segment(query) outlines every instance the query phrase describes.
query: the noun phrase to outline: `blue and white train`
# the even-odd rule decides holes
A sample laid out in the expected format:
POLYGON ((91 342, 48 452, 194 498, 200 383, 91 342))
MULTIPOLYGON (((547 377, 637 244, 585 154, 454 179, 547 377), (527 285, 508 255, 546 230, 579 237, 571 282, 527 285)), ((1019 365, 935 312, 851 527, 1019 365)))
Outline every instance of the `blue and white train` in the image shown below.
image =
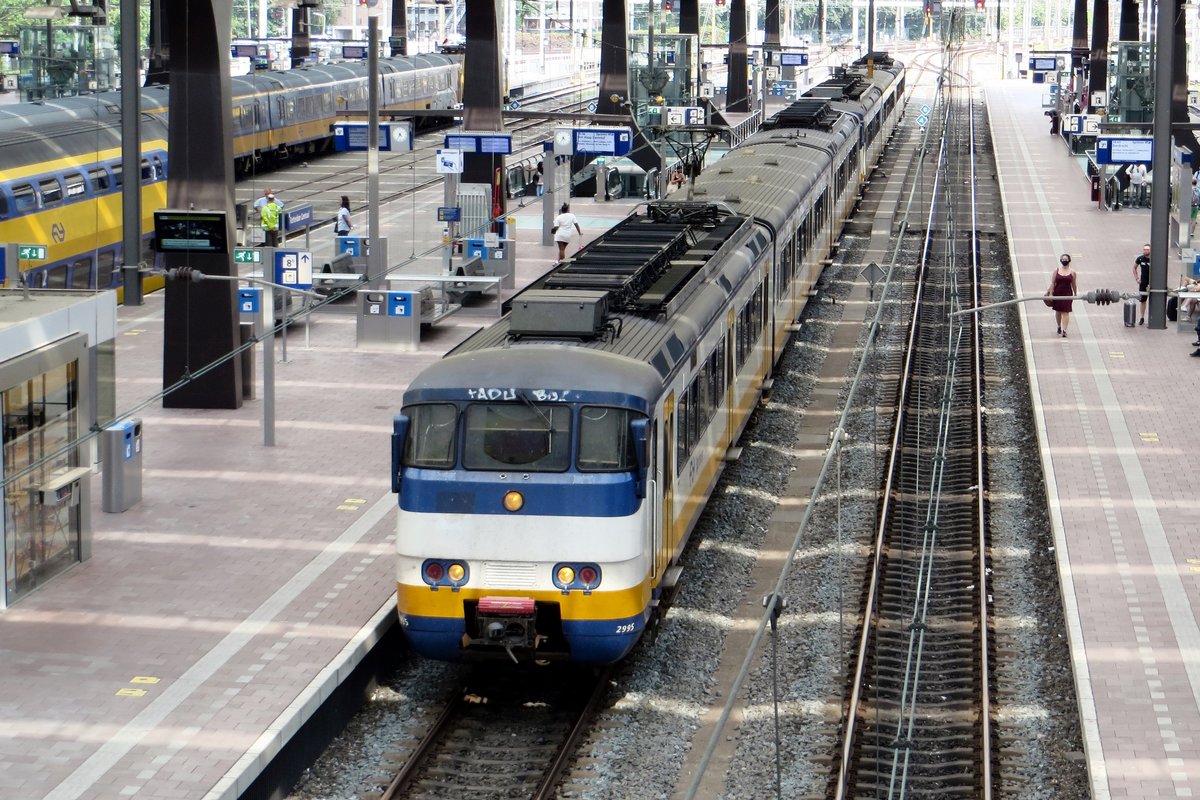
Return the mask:
POLYGON ((677 562, 721 472, 727 451, 741 435, 769 380, 859 190, 900 116, 905 84, 903 64, 875 53, 813 89, 697 179, 693 202, 656 201, 640 209, 512 299, 509 313, 421 373, 406 390, 393 433, 393 487, 399 498, 397 583, 399 616, 408 640, 418 653, 436 659, 607 664, 627 655, 681 575, 677 562))

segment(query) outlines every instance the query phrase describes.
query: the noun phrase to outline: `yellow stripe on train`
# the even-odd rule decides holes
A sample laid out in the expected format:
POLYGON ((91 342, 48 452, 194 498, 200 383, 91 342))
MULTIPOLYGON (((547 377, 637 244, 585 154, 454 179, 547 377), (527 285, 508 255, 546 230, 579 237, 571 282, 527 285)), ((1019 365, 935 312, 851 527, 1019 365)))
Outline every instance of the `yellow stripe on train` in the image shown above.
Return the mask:
POLYGON ((643 613, 650 603, 650 589, 648 580, 639 585, 609 592, 597 591, 587 595, 578 590, 565 593, 557 590, 551 591, 484 589, 462 588, 456 592, 442 586, 437 589, 424 585, 397 584, 397 606, 400 614, 437 618, 461 618, 464 613, 464 601, 477 601, 482 597, 513 597, 530 598, 540 603, 557 603, 563 620, 624 619, 643 613))

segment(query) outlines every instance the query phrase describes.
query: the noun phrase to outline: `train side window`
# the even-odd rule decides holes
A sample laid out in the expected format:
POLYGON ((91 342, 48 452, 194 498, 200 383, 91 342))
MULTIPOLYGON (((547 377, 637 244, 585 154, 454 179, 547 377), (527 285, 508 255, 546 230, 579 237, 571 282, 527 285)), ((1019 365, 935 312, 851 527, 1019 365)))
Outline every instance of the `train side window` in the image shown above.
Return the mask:
POLYGON ((58 289, 65 289, 67 286, 67 265, 61 265, 55 267, 49 268, 44 271, 45 278, 44 283, 45 288, 58 289))
POLYGON ((630 429, 630 414, 629 410, 595 406, 583 406, 580 411, 580 427, 578 467, 581 471, 600 471, 604 472, 627 471, 635 468, 636 461, 630 429))
POLYGON ((152 158, 156 175, 159 180, 164 180, 167 178, 166 167, 163 160, 160 156, 154 155, 152 158))
POLYGON ((141 161, 141 180, 143 184, 154 182, 156 176, 154 167, 148 159, 143 158, 141 161))
POLYGON ((457 408, 452 404, 423 404, 404 409, 410 420, 408 436, 405 445, 403 462, 405 466, 442 469, 452 468, 455 463, 457 416, 457 408))
POLYGON ((67 200, 79 199, 86 195, 87 189, 86 181, 83 175, 79 173, 67 173, 65 177, 66 193, 67 200))
POLYGON ((48 206, 60 203, 63 198, 62 186, 56 178, 43 179, 39 183, 39 190, 41 197, 42 206, 48 206))
POLYGON ((107 250, 97 253, 96 289, 106 289, 112 287, 114 283, 113 277, 117 267, 115 250, 107 250))
POLYGON ((0 219, 7 219, 10 215, 10 207, 7 195, 0 191, 0 219))
POLYGON ((519 466, 523 471, 562 472, 570 466, 570 452, 571 413, 568 407, 555 404, 537 404, 530 403, 495 403, 473 404, 467 408, 465 420, 463 465, 468 469, 501 470, 519 466))
POLYGON ((108 192, 112 183, 106 170, 100 167, 96 167, 88 170, 88 176, 92 183, 93 191, 97 194, 102 194, 108 192))
POLYGON ((14 209, 17 214, 29 213, 38 209, 38 199, 31 184, 20 184, 12 186, 12 193, 14 201, 14 209))
POLYGON ((123 184, 123 165, 119 164, 114 164, 110 166, 113 180, 113 186, 118 190, 122 188, 123 184))
POLYGON ((92 260, 89 256, 75 261, 71 264, 70 281, 70 288, 78 290, 88 289, 92 288, 92 260))

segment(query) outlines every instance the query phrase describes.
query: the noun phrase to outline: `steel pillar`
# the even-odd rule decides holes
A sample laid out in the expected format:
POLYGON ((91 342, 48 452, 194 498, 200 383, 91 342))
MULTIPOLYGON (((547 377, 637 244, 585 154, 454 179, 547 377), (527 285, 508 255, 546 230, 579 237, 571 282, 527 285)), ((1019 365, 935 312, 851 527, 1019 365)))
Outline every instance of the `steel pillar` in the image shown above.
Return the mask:
MULTIPOLYGON (((126 76, 140 76, 139 29, 139 15, 122 13, 120 22, 122 79, 120 88, 122 107, 122 171, 128 175, 140 174, 140 86, 138 79, 126 80, 126 76)), ((122 187, 122 226, 123 258, 122 267, 123 301, 126 306, 137 306, 143 303, 142 281, 139 268, 142 252, 141 181, 124 181, 122 187)))
POLYGON ((1172 73, 1176 40, 1172 21, 1179 12, 1179 0, 1159 0, 1155 30, 1155 68, 1152 173, 1155 178, 1151 185, 1151 228, 1149 240, 1151 245, 1150 287, 1148 306, 1149 328, 1163 330, 1166 326, 1166 291, 1168 273, 1171 180, 1159 179, 1171 173, 1171 108, 1174 81, 1161 79, 1172 73))
POLYGON ((1172 78, 1170 116, 1173 129, 1173 138, 1175 144, 1188 148, 1194 156, 1200 155, 1200 146, 1194 130, 1175 127, 1190 123, 1187 98, 1187 86, 1188 82, 1187 65, 1186 15, 1179 0, 1174 0, 1173 5, 1175 9, 1172 17, 1174 28, 1174 41, 1172 65, 1172 78))
POLYGON ((291 66, 295 68, 303 65, 306 60, 310 58, 311 54, 310 25, 310 8, 318 7, 318 0, 300 0, 292 14, 292 27, 291 66))
POLYGON ((1137 0, 1120 0, 1120 12, 1118 36, 1118 41, 1140 41, 1139 10, 1137 0))
POLYGON ((1084 62, 1084 53, 1088 52, 1087 27, 1087 18, 1088 4, 1087 0, 1075 0, 1074 6, 1071 67, 1072 71, 1072 89, 1077 93, 1082 91, 1081 79, 1084 62))
POLYGON ((779 48, 780 44, 781 12, 779 0, 767 0, 766 5, 764 46, 769 47, 779 48))
POLYGON ((1109 29, 1109 0, 1094 0, 1092 16, 1092 30, 1088 85, 1088 113, 1095 113, 1096 105, 1093 99, 1095 92, 1107 92, 1108 87, 1107 76, 1109 29))
MULTIPOLYGON (((230 24, 233 0, 174 0, 173 10, 189 23, 167 27, 172 52, 176 55, 171 68, 168 143, 171 159, 168 183, 168 207, 180 209, 219 210, 227 213, 226 240, 234 242, 230 57, 230 24)), ((167 284, 165 301, 163 387, 171 386, 231 353, 240 344, 235 282, 219 281, 198 282, 174 281, 167 284)), ((234 357, 164 396, 164 408, 239 408, 242 403, 240 359, 234 357)), ((212 275, 233 275, 231 254, 186 253, 164 255, 167 268, 188 266, 212 275)))
POLYGON ((390 51, 392 56, 407 56, 407 22, 406 9, 407 3, 398 0, 392 3, 391 34, 389 38, 390 51))
POLYGON ((732 112, 750 112, 748 85, 747 38, 747 15, 746 0, 730 0, 729 39, 726 110, 732 112))
POLYGON ((679 7, 680 7, 679 30, 680 34, 692 34, 699 35, 699 21, 700 17, 699 12, 699 0, 680 0, 679 7))
POLYGON ((621 105, 630 99, 627 49, 628 45, 626 0, 603 0, 602 15, 599 95, 597 103, 597 113, 625 115, 630 113, 629 109, 621 105))
MULTIPOLYGON (((466 47, 464 64, 463 129, 471 131, 503 131, 501 107, 503 99, 501 56, 499 44, 499 1, 479 0, 468 5, 465 19, 466 47)), ((502 155, 466 153, 464 157, 464 169, 461 179, 463 183, 488 183, 492 188, 492 217, 502 216, 506 207, 506 193, 504 184, 505 160, 502 155)))
POLYGON ((165 0, 151 0, 147 43, 149 51, 148 66, 145 81, 146 86, 167 84, 169 80, 169 44, 163 32, 169 30, 169 11, 170 3, 165 0))

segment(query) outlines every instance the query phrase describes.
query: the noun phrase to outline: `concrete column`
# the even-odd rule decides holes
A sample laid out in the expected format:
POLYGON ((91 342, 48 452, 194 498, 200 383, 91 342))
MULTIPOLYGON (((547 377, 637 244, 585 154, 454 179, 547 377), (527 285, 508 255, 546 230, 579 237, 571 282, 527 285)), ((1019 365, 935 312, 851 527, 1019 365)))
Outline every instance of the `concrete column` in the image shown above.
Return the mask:
POLYGON ((1087 31, 1087 18, 1088 4, 1087 0, 1075 0, 1073 20, 1072 50, 1071 67, 1074 80, 1074 88, 1076 92, 1083 91, 1081 81, 1084 64, 1084 54, 1088 49, 1087 31))
MULTIPOLYGON (((167 206, 177 209, 217 210, 226 212, 226 241, 234 243, 234 216, 230 51, 230 23, 233 0, 173 0, 173 9, 189 24, 167 26, 173 59, 170 80, 168 144, 171 156, 167 206)), ((165 303, 163 380, 166 388, 232 352, 240 344, 235 282, 221 281, 197 282, 173 281, 167 283, 165 303)), ((165 396, 164 408, 240 408, 242 401, 240 359, 234 358, 165 396)), ((165 255, 167 268, 188 266, 213 275, 233 275, 231 254, 186 253, 165 255)))
POLYGON ((292 42, 290 55, 292 68, 300 67, 311 55, 310 24, 310 7, 316 7, 317 0, 300 0, 296 8, 292 9, 292 42))
POLYGON ((164 32, 169 29, 169 0, 151 0, 149 26, 147 43, 149 51, 148 67, 145 82, 146 86, 167 84, 169 80, 169 47, 164 32))
POLYGON ((629 112, 620 104, 630 98, 627 49, 628 45, 626 0, 603 0, 602 15, 600 66, 600 83, 597 110, 599 114, 624 114, 629 112), (611 98, 615 95, 621 99, 615 102, 611 98))
POLYGON ((765 29, 764 45, 767 47, 773 47, 778 48, 780 44, 780 4, 779 0, 767 0, 766 4, 765 29))

